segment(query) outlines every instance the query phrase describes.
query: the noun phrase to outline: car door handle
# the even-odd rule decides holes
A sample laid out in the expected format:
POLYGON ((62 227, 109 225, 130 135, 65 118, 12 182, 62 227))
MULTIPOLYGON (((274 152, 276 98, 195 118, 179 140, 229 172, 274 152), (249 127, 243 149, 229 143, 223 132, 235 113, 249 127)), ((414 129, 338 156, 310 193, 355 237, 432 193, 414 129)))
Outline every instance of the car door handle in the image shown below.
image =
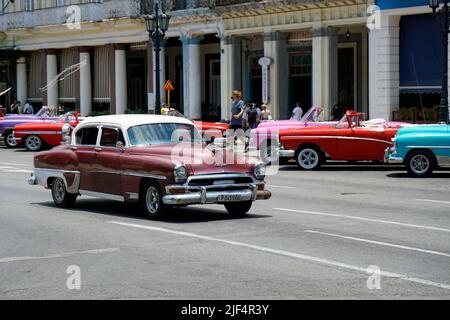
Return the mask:
POLYGON ((94 151, 97 152, 101 152, 102 150, 102 148, 94 148, 94 151))
POLYGON ((70 149, 74 151, 78 150, 78 148, 74 146, 70 147, 70 149))

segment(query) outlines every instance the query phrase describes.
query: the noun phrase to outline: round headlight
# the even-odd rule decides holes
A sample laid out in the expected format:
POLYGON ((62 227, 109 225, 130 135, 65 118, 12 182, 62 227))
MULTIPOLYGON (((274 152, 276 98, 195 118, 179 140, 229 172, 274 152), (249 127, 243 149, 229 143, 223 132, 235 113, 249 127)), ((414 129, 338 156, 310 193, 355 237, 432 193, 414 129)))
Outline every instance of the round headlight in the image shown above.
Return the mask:
POLYGON ((186 182, 188 174, 187 168, 184 165, 180 164, 176 166, 175 165, 174 172, 175 181, 181 183, 186 182))
POLYGON ((263 179, 266 175, 266 165, 263 163, 261 162, 256 164, 254 171, 256 178, 261 179, 263 179))

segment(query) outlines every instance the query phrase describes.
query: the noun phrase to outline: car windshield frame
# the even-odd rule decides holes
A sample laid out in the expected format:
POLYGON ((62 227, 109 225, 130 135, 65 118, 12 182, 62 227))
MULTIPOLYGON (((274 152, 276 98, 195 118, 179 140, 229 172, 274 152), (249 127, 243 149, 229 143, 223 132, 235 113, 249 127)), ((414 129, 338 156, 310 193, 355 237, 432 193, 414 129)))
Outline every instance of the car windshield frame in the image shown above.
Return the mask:
POLYGON ((320 122, 320 115, 322 114, 323 110, 323 108, 317 107, 311 107, 303 116, 299 121, 302 122, 320 122), (313 116, 317 113, 316 117, 313 116))
MULTIPOLYGON (((203 144, 204 142, 197 128, 192 124, 172 122, 165 123, 150 123, 137 125, 127 128, 127 134, 129 142, 131 147, 146 146, 150 146, 171 144, 175 144, 183 142, 192 143, 196 143, 203 144), (177 126, 181 128, 169 128, 171 131, 171 138, 169 139, 159 136, 158 138, 154 137, 149 141, 143 141, 149 137, 144 137, 144 135, 153 134, 157 131, 152 132, 148 130, 140 132, 141 137, 137 138, 137 130, 141 130, 145 127, 159 127, 160 131, 164 126, 166 130, 170 126, 177 126), (173 136, 176 131, 182 129, 190 129, 190 139, 188 140, 173 139, 173 136)), ((181 132, 179 132, 178 137, 180 138, 186 136, 181 132)), ((168 132, 164 134, 167 136, 168 132)))

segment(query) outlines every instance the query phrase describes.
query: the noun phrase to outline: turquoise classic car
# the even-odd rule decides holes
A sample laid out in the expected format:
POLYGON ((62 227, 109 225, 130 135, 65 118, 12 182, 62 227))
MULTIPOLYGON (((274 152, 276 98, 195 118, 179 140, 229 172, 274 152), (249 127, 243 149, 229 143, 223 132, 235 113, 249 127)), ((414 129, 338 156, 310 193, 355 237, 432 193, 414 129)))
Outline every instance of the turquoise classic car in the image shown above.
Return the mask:
POLYGON ((397 135, 394 139, 394 146, 386 150, 386 161, 391 162, 403 162, 409 174, 415 177, 425 177, 430 175, 438 166, 449 162, 450 158, 450 125, 440 124, 428 125, 408 127, 400 129, 397 135))

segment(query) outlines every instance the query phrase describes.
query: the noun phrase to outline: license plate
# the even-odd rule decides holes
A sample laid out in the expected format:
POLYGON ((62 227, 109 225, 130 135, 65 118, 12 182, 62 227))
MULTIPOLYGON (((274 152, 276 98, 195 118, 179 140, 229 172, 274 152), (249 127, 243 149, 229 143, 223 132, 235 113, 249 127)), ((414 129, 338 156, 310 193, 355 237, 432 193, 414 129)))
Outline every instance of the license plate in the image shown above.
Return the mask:
POLYGON ((241 200, 241 196, 239 195, 219 195, 217 201, 220 202, 240 202, 241 200))

